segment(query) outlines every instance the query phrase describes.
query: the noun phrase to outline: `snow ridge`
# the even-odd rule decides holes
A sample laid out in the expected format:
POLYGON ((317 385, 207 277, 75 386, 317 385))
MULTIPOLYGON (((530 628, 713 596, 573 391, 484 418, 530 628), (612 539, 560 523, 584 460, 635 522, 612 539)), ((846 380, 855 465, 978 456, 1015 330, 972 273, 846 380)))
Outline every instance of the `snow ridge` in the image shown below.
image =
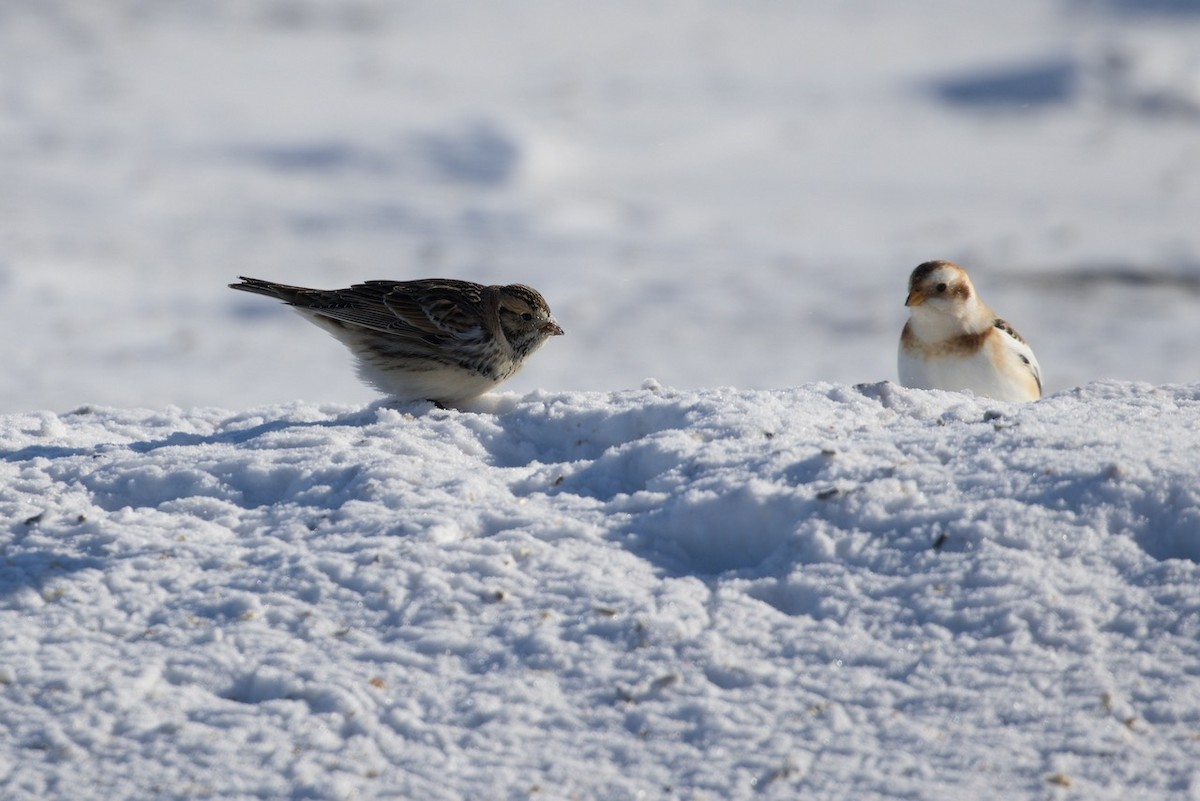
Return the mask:
POLYGON ((293 404, 250 411, 93 409, 1 416, 0 505, 9 524, 0 569, 0 721, 11 734, 0 748, 0 780, 7 798, 475 798, 1028 797, 1068 783, 1090 798, 1151 798, 1195 786, 1200 710, 1200 490, 1196 489, 1200 387, 1099 383, 1024 406, 894 386, 815 384, 778 391, 675 391, 650 382, 637 392, 497 395, 471 409, 293 404))

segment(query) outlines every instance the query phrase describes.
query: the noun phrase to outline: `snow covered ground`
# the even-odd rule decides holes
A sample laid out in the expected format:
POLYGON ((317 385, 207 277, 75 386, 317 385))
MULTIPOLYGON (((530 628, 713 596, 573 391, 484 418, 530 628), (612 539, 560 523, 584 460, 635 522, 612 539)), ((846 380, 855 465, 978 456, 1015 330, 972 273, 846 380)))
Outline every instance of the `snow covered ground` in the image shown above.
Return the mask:
POLYGON ((888 0, 418 3, 389 0, 201 0, 173 3, 13 0, 0 4, 0 495, 0 795, 2 799, 273 798, 521 799, 958 798, 1200 799, 1200 49, 1200 5, 1190 0, 888 0), (442 276, 537 286, 565 329, 500 393, 463 410, 387 406, 356 381, 341 345, 279 305, 225 288, 239 274, 325 287, 370 278, 442 276), (960 260, 986 298, 1034 344, 1051 397, 1024 407, 893 385, 906 274, 929 257, 960 260))
POLYGON ((1105 383, 1022 407, 880 385, 816 384, 792 390, 647 390, 495 396, 473 411, 295 404, 245 412, 94 409, 4 416, 1 508, 9 521, 3 568, 0 722, 7 731, 0 757, 4 798, 308 798, 503 799, 1000 798, 1162 799, 1200 797, 1200 388, 1105 383))

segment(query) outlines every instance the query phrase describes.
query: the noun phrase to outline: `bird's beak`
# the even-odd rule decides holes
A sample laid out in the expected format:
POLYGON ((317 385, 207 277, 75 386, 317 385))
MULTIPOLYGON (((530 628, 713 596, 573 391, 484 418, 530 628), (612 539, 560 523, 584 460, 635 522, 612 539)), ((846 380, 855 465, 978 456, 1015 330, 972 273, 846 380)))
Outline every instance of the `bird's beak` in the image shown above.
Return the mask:
POLYGON ((908 307, 921 305, 926 300, 926 296, 918 290, 913 290, 908 293, 904 306, 908 307))
POLYGON ((563 335, 564 331, 555 321, 551 320, 541 327, 540 331, 547 336, 563 335))

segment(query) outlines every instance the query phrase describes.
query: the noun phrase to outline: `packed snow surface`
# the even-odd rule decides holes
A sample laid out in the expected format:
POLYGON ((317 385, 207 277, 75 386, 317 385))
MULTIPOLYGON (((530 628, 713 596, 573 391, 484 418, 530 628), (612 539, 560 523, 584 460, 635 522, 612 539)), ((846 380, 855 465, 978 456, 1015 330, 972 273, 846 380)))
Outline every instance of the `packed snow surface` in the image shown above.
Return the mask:
POLYGON ((6 799, 275 798, 1078 798, 1195 798, 1200 792, 1200 388, 1101 383, 1022 406, 881 384, 818 384, 780 391, 674 391, 652 383, 635 392, 498 395, 462 412, 422 405, 318 406, 300 403, 245 412, 87 408, 1 417, 0 506, 8 523, 0 578, 1 781, 6 799))

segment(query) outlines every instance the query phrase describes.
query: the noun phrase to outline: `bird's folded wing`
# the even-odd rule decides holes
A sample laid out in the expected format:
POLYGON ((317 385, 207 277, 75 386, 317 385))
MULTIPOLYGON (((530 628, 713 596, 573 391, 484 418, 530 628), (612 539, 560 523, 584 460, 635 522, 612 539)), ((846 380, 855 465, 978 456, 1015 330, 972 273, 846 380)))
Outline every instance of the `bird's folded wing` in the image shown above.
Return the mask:
POLYGON ((994 325, 1000 334, 1005 347, 1015 353, 1029 369, 1035 380, 1040 394, 1043 390, 1040 366, 1031 348, 1025 340, 1012 326, 1002 319, 996 318, 994 325))
POLYGON ((447 337, 457 340, 474 340, 484 335, 484 326, 481 314, 482 301, 478 286, 464 282, 446 281, 421 285, 406 285, 395 287, 382 298, 383 302, 396 321, 427 336, 447 337))

